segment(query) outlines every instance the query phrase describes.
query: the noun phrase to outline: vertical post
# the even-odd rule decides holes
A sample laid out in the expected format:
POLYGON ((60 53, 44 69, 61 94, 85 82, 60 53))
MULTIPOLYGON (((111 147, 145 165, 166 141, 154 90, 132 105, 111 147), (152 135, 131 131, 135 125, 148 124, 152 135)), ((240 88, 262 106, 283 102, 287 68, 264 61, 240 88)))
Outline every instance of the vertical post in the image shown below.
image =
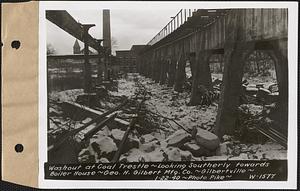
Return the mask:
POLYGON ((98 47, 98 51, 97 49, 98 53, 98 72, 97 70, 98 83, 101 83, 102 81, 102 72, 103 74, 102 65, 102 60, 103 54, 102 56, 103 51, 102 53, 103 50, 101 46, 101 44, 103 40, 102 39, 98 39, 100 40, 97 40, 99 46, 98 47))
POLYGON ((175 17, 177 17, 177 28, 179 28, 179 14, 175 17))
POLYGON ((110 10, 108 9, 104 9, 103 12, 103 41, 104 39, 103 44, 104 48, 107 48, 109 54, 111 54, 111 38, 110 21, 110 10))
POLYGON ((154 80, 155 80, 155 74, 156 60, 156 52, 154 49, 153 52, 151 62, 151 79, 154 80))
POLYGON ((164 84, 165 84, 167 75, 167 67, 166 69, 167 65, 165 57, 166 51, 166 50, 165 48, 162 52, 161 57, 161 64, 160 62, 161 66, 160 74, 160 78, 159 80, 161 85, 164 84))
POLYGON ((181 18, 181 24, 183 24, 183 17, 182 8, 180 12, 181 18))
POLYGON ((177 61, 175 57, 175 52, 174 52, 175 50, 174 45, 170 45, 172 46, 171 48, 171 52, 172 50, 171 56, 169 60, 169 74, 168 83, 168 87, 172 87, 173 86, 175 81, 176 65, 176 61, 177 61))
POLYGON ((245 60, 245 56, 250 52, 254 51, 254 42, 246 43, 242 41, 243 35, 243 19, 242 15, 244 10, 235 10, 232 14, 232 20, 230 24, 225 26, 229 36, 226 40, 224 51, 224 59, 225 57, 224 66, 223 83, 219 102, 218 111, 214 132, 221 138, 225 134, 231 135, 235 133, 238 114, 237 110, 239 103, 239 98, 241 94, 242 86, 243 68, 245 60))
POLYGON ((106 9, 104 9, 103 12, 103 45, 105 49, 104 66, 104 80, 109 80, 108 77, 108 65, 110 61, 109 55, 111 55, 111 39, 110 22, 110 10, 106 9))
POLYGON ((278 40, 280 41, 275 41, 271 43, 273 47, 273 49, 269 51, 269 54, 274 61, 275 63, 276 77, 278 85, 279 91, 279 95, 277 111, 273 114, 273 118, 277 120, 282 128, 278 130, 287 135, 288 131, 288 79, 288 69, 287 48, 287 41, 282 41, 278 40))
POLYGON ((84 30, 84 64, 84 92, 86 93, 90 93, 91 91, 92 78, 91 77, 91 66, 89 62, 89 56, 88 58, 89 53, 88 36, 89 38, 88 30, 92 27, 96 25, 87 24, 86 25, 82 25, 84 30))
POLYGON ((195 52, 191 52, 189 55, 190 67, 192 75, 192 79, 196 78, 195 77, 196 71, 195 72, 196 58, 196 53, 195 52))
POLYGON ((205 36, 206 36, 204 32, 198 32, 196 35, 196 53, 195 64, 193 64, 193 71, 194 69, 193 75, 192 92, 190 101, 190 105, 196 105, 200 103, 200 99, 201 93, 199 90, 200 85, 204 86, 206 89, 210 89, 212 84, 211 80, 211 76, 209 68, 208 61, 209 55, 207 51, 203 51, 205 50, 205 43, 206 39, 205 36))
POLYGON ((176 70, 175 83, 174 90, 178 92, 182 92, 183 85, 186 79, 186 75, 185 70, 186 63, 185 56, 184 47, 183 43, 179 49, 179 52, 180 50, 179 56, 177 60, 178 64, 178 66, 176 70))

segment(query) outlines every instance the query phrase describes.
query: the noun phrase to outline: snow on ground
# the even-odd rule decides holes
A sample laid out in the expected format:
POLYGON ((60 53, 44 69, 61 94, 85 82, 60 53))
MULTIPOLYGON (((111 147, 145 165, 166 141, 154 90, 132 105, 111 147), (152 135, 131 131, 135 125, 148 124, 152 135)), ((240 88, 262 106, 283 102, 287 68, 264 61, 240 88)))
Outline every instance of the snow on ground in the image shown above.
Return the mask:
MULTIPOLYGON (((218 106, 216 102, 210 106, 187 106, 190 96, 189 92, 180 93, 176 92, 171 88, 164 85, 160 85, 152 80, 135 74, 136 75, 129 75, 128 82, 124 79, 120 80, 118 95, 133 95, 135 88, 133 77, 138 78, 138 81, 144 85, 151 93, 150 99, 148 99, 145 103, 148 109, 153 112, 158 113, 166 117, 176 119, 177 122, 187 129, 191 129, 194 127, 199 127, 210 131, 215 124, 218 106)), ((263 145, 259 144, 238 144, 234 146, 235 149, 239 149, 238 153, 231 152, 229 147, 226 146, 226 152, 222 152, 217 151, 218 156, 202 157, 192 157, 192 160, 251 160, 274 159, 286 159, 287 155, 286 149, 277 143, 271 142, 263 145)), ((167 147, 166 138, 171 134, 166 134, 162 136, 164 132, 160 131, 160 133, 156 132, 150 133, 161 143, 158 145, 154 142, 141 144, 139 149, 136 148, 125 154, 127 160, 132 161, 138 161, 142 160, 149 161, 163 161, 163 151, 175 157, 177 152, 187 156, 192 154, 188 151, 184 151, 175 147, 167 147), (149 147, 151 151, 149 154, 149 147)), ((180 128, 174 122, 166 120, 164 123, 170 123, 174 129, 173 132, 180 128)), ((222 74, 214 75, 214 78, 222 79, 222 74)), ((256 108, 257 112, 262 108, 256 108)))
MULTIPOLYGON (((285 148, 274 142, 268 142, 265 144, 246 144, 227 142, 223 142, 214 154, 204 157, 196 157, 188 150, 183 150, 176 146, 172 146, 168 145, 168 138, 172 137, 173 133, 181 129, 177 124, 170 120, 158 118, 164 126, 169 127, 169 131, 166 132, 158 129, 148 134, 137 137, 131 133, 130 137, 136 138, 130 138, 135 144, 128 151, 121 155, 120 160, 125 160, 129 162, 148 161, 164 161, 167 155, 168 160, 174 161, 189 160, 253 160, 276 159, 287 159, 287 152, 285 148)), ((138 88, 136 85, 136 81, 144 85, 151 94, 145 103, 146 107, 150 111, 175 120, 186 129, 200 128, 211 131, 215 124, 218 107, 217 103, 207 106, 187 106, 191 94, 187 92, 180 93, 176 92, 170 87, 156 83, 150 79, 134 74, 128 74, 127 78, 118 80, 118 92, 109 91, 110 95, 115 96, 123 96, 132 97, 138 88)), ((113 148, 106 152, 111 152, 115 151, 115 142, 117 146, 124 132, 116 129, 110 130, 106 128, 97 133, 93 138, 99 147, 113 148), (104 139, 103 136, 108 138, 104 139)), ((77 96, 83 93, 82 88, 53 93, 49 96, 53 99, 63 101, 75 101, 77 96)), ((90 119, 75 123, 73 128, 77 128, 83 124, 88 122, 90 119)), ((65 121, 57 118, 58 123, 62 124, 69 123, 69 119, 65 121)), ((57 125, 50 121, 50 129, 57 129, 57 125)), ((98 157, 97 161, 108 161, 107 159, 98 157)), ((214 76, 214 78, 222 79, 222 74, 214 76)), ((259 107, 255 108, 255 112, 259 112, 262 109, 259 107)), ((91 151, 91 145, 87 149, 91 151)), ((93 127, 91 125, 86 131, 93 127)), ((94 152, 89 153, 93 155, 94 152)), ((191 143, 193 144, 193 139, 191 143)), ((176 142, 177 140, 172 141, 176 142)))
MULTIPOLYGON (((145 102, 148 109, 149 109, 153 112, 157 112, 164 116, 176 119, 177 122, 188 129, 192 129, 194 127, 202 127, 206 129, 210 129, 215 121, 217 112, 217 103, 210 106, 187 106, 191 95, 187 92, 180 93, 176 92, 171 88, 164 85, 160 85, 156 83, 149 79, 139 76, 139 81, 144 85, 151 91, 151 98, 145 102)), ((170 121, 173 127, 178 128, 178 127, 174 122, 170 121)))
POLYGON ((84 90, 82 89, 72 89, 70 90, 66 90, 58 92, 52 92, 49 94, 49 98, 53 99, 57 101, 70 101, 75 102, 78 95, 80 95, 84 93, 84 90))
POLYGON ((134 95, 136 89, 135 84, 135 82, 134 82, 132 77, 128 77, 130 78, 124 79, 123 78, 118 80, 118 89, 117 93, 116 91, 112 91, 111 90, 110 95, 115 96, 125 96, 130 97, 134 95))
MULTIPOLYGON (((272 84, 277 83, 276 78, 277 77, 269 76, 254 76, 244 75, 243 80, 247 80, 249 83, 250 84, 264 84, 265 88, 272 84)), ((221 73, 211 73, 212 79, 214 81, 216 79, 222 80, 223 76, 223 74, 221 73)))

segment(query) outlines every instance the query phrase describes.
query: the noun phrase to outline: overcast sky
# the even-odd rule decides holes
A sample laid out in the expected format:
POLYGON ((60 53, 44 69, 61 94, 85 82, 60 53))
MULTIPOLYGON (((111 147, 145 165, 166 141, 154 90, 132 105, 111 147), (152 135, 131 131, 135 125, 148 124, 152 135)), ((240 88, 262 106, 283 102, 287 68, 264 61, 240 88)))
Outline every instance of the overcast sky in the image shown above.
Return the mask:
MULTIPOLYGON (((140 9, 124 10, 118 9, 110 9, 111 25, 111 30, 112 36, 117 42, 117 47, 114 48, 117 50, 123 50, 130 49, 133 44, 147 44, 167 23, 171 20, 170 16, 175 16, 180 9, 140 9)), ((54 24, 47 20, 47 43, 52 44, 58 54, 73 54, 73 45, 76 39, 64 31, 54 24)), ((95 24, 96 26, 90 29, 89 32, 94 38, 101 39, 102 37, 102 10, 89 10, 85 11, 83 10, 67 10, 73 17, 76 20, 83 24, 95 24)), ((79 42, 81 47, 83 47, 83 43, 79 42)))

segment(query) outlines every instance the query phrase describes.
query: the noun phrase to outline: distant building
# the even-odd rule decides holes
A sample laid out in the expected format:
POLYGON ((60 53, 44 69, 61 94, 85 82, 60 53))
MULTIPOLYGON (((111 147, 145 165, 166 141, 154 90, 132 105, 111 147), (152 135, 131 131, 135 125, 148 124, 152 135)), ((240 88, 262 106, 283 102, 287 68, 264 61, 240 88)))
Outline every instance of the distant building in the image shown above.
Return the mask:
MULTIPOLYGON (((76 39, 74 44, 73 47, 73 54, 84 54, 84 47, 82 50, 81 48, 77 39, 76 39)), ((89 49, 89 54, 96 54, 96 53, 90 50, 89 49)))
POLYGON ((117 62, 120 66, 120 69, 126 72, 136 72, 137 63, 137 59, 139 52, 147 45, 133 45, 130 50, 122 50, 116 51, 116 56, 117 62))
POLYGON ((73 47, 73 54, 80 54, 81 51, 80 50, 81 48, 77 39, 76 39, 74 44, 73 47))

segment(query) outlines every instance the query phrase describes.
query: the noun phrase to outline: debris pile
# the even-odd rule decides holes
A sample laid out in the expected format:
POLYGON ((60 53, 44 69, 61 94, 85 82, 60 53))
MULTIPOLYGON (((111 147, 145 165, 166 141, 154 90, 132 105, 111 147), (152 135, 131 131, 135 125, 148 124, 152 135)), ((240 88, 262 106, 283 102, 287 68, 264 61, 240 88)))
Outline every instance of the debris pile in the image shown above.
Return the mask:
MULTIPOLYGON (((79 143, 80 152, 75 154, 79 162, 110 162, 120 161, 124 162, 171 161, 229 160, 240 159, 255 159, 259 160, 268 159, 279 159, 286 157, 286 149, 282 146, 267 139, 262 143, 261 141, 244 143, 239 141, 236 137, 225 136, 220 140, 213 132, 215 124, 217 111, 217 104, 213 103, 208 105, 188 106, 190 92, 179 93, 174 91, 165 85, 160 85, 151 80, 136 74, 130 74, 127 79, 122 79, 118 80, 118 91, 107 90, 107 95, 98 100, 98 104, 91 108, 104 118, 94 117, 73 113, 73 116, 66 116, 64 111, 56 105, 50 109, 49 118, 51 118, 49 128, 49 145, 58 141, 57 137, 65 137, 71 131, 75 130, 79 131, 76 136, 79 143), (103 123, 103 119, 113 118, 110 122, 103 123), (95 129, 97 130, 88 137, 86 135, 95 129), (126 96, 126 104, 122 104, 126 96), (53 121, 57 121, 56 125, 53 121)), ((241 126, 248 127, 243 129, 251 130, 251 127, 257 126, 256 122, 260 122, 261 116, 265 109, 265 107, 248 103, 240 106, 240 112, 241 126)), ((66 92, 61 92, 55 96, 61 101, 66 92)), ((80 91, 73 91, 72 101, 76 101, 76 97, 80 91)), ((220 87, 220 82, 215 82, 215 88, 220 87)), ((53 101, 58 99, 51 98, 53 101)))

